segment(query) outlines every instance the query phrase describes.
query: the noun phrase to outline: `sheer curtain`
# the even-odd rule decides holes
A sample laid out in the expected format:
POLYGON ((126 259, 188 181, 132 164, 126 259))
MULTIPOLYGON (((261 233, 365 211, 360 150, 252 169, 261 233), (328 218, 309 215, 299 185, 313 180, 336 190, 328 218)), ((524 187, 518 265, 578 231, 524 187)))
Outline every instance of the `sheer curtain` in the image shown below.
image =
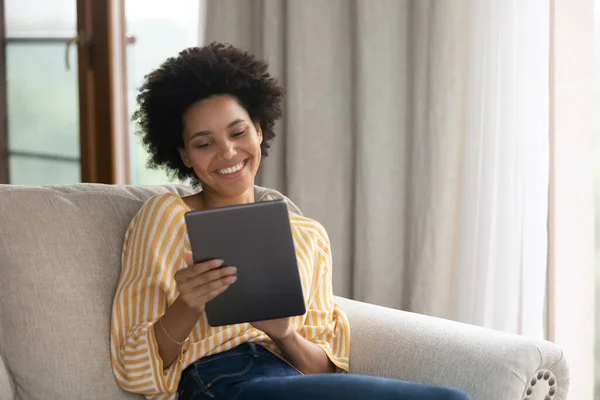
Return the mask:
POLYGON ((444 0, 207 0, 205 41, 219 40, 233 43, 269 60, 274 73, 288 89, 284 119, 278 127, 278 137, 261 170, 260 183, 281 190, 297 202, 306 214, 322 222, 331 237, 334 257, 334 289, 336 294, 383 305, 539 337, 544 336, 543 318, 546 281, 546 225, 548 186, 548 114, 549 2, 542 0, 444 0))
POLYGON ((550 15, 549 2, 545 0, 520 1, 516 0, 475 0, 470 2, 471 34, 466 111, 467 118, 462 177, 458 257, 454 279, 456 298, 455 319, 502 330, 544 338, 544 308, 547 262, 547 236, 549 161, 549 50, 550 15))

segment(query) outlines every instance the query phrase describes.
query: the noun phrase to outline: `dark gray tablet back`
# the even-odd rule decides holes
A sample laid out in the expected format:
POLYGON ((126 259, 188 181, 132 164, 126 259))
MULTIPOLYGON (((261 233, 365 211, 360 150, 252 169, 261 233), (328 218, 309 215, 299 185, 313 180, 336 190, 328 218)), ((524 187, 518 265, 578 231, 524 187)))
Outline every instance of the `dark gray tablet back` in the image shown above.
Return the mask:
POLYGON ((287 206, 283 200, 275 200, 215 209, 187 212, 185 218, 191 247, 195 263, 218 258, 224 260, 225 264, 237 267, 237 280, 225 292, 206 304, 206 312, 209 326, 221 326, 301 315, 306 312, 287 206))

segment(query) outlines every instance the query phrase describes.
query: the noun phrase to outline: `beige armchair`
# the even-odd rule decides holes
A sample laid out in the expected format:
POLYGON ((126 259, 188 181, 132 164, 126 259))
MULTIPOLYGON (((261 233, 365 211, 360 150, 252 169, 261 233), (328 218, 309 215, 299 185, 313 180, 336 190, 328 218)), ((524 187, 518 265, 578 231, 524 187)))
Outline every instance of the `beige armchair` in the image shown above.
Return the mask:
MULTIPOLYGON (((172 191, 184 194, 190 190, 182 186, 140 187, 83 184, 66 186, 40 187, 0 186, 0 396, 0 400, 134 399, 139 397, 124 392, 115 384, 109 360, 109 323, 113 296, 119 274, 122 241, 127 225, 146 199, 157 192, 172 191)), ((351 372, 376 375, 455 387, 465 390, 476 400, 566 400, 569 381, 568 367, 560 348, 548 342, 532 340, 453 322, 338 298, 351 323, 351 372)), ((273 198, 281 195, 276 192, 257 187, 257 198, 273 198)))

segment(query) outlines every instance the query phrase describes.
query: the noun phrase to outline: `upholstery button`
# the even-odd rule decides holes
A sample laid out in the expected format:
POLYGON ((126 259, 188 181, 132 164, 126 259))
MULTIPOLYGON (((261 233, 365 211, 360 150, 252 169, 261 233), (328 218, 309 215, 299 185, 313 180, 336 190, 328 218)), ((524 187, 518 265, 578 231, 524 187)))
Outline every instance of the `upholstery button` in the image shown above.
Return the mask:
POLYGON ((531 395, 532 393, 532 388, 530 387, 529 386, 526 392, 527 395, 531 395))
POLYGON ((551 398, 548 394, 547 396, 545 396, 544 400, 551 400, 551 398))
POLYGON ((555 393, 555 388, 553 387, 552 386, 549 390, 549 393, 552 397, 555 393))
POLYGON ((547 380, 548 380, 550 376, 550 372, 546 371, 544 375, 544 379, 547 380))
POLYGON ((531 382, 531 386, 535 386, 535 385, 537 382, 536 378, 532 378, 531 382))
POLYGON ((555 381, 554 377, 553 377, 549 379, 549 384, 550 386, 554 386, 555 382, 555 381))
POLYGON ((543 376, 543 374, 540 370, 540 372, 538 372, 537 377, 538 380, 541 380, 543 376))

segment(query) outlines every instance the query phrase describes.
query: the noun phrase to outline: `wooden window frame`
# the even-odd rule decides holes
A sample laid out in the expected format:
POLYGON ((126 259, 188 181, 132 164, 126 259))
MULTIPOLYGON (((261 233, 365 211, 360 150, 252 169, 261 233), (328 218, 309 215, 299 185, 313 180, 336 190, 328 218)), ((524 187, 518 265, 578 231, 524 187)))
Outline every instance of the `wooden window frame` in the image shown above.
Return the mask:
POLYGON ((99 1, 95 0, 77 0, 78 54, 80 113, 81 172, 82 182, 89 182, 109 184, 125 184, 130 183, 126 78, 126 51, 127 39, 125 33, 125 15, 124 1, 118 0, 99 1))

